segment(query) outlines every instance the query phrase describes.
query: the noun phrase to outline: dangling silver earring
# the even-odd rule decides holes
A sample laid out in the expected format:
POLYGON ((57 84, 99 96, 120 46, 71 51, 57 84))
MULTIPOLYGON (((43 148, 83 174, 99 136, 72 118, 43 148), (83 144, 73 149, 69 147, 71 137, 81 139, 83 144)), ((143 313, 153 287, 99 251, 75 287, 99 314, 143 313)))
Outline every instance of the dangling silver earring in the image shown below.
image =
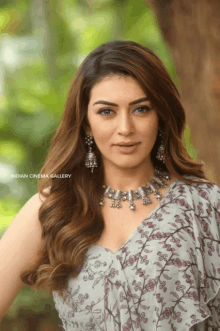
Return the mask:
POLYGON ((85 138, 85 143, 88 144, 89 148, 89 150, 86 155, 85 164, 85 165, 87 168, 91 168, 91 172, 93 173, 93 171, 94 167, 98 167, 97 160, 95 153, 92 151, 92 147, 91 146, 93 142, 93 138, 89 135, 88 134, 85 138))
POLYGON ((158 149, 156 157, 158 160, 163 161, 164 164, 165 162, 164 148, 163 143, 163 133, 164 133, 161 129, 159 135, 160 137, 161 135, 161 144, 158 149))

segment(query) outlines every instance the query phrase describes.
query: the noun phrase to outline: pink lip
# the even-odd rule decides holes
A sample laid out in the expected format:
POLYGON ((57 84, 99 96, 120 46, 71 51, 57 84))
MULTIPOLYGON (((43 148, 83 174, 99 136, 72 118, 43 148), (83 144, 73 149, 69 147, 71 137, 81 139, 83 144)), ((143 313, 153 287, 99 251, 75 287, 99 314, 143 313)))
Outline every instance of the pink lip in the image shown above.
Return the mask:
POLYGON ((134 145, 139 144, 139 142, 135 143, 136 142, 132 142, 128 143, 130 142, 126 143, 124 142, 120 142, 117 144, 114 145, 121 146, 134 145))
POLYGON ((139 143, 137 144, 136 144, 133 146, 126 147, 124 146, 115 145, 118 149, 120 153, 124 154, 128 154, 133 153, 136 149, 138 147, 139 143))

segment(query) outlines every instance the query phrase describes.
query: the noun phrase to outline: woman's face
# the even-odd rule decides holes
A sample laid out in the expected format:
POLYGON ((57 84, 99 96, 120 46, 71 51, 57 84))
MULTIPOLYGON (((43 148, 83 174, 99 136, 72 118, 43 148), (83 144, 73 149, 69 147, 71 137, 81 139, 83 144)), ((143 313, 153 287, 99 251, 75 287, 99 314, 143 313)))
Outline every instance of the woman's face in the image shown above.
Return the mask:
POLYGON ((90 134, 94 139, 96 144, 102 155, 104 167, 133 168, 145 164, 148 166, 151 162, 150 154, 157 137, 159 120, 158 116, 147 97, 140 86, 135 79, 130 76, 122 76, 114 75, 105 78, 94 85, 91 91, 87 114, 90 127, 86 130, 86 134, 90 134), (130 143, 130 142, 139 143, 133 152, 128 154, 122 151, 116 144, 121 142, 130 143))

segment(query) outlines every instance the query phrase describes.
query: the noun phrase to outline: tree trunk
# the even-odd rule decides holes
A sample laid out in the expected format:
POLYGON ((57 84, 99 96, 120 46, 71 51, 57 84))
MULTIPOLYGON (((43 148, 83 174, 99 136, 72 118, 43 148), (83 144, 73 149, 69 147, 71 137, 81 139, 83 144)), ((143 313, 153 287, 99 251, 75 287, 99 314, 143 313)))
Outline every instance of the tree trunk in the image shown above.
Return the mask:
POLYGON ((220 124, 220 4, 218 0, 145 0, 151 7, 156 17, 163 36, 169 47, 173 57, 180 83, 182 102, 186 110, 187 122, 190 128, 190 133, 192 142, 197 151, 198 159, 205 161, 205 174, 219 186, 220 186, 220 124))

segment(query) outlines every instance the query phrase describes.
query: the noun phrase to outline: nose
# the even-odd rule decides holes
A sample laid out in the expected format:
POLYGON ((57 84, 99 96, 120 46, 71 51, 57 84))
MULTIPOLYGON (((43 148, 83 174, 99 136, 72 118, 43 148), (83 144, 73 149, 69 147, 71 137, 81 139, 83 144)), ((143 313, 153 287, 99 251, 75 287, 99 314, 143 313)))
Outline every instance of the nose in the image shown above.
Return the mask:
POLYGON ((125 111, 126 112, 121 112, 119 116, 118 115, 117 124, 117 130, 118 134, 124 135, 128 135, 134 132, 134 124, 132 119, 132 115, 125 111))

